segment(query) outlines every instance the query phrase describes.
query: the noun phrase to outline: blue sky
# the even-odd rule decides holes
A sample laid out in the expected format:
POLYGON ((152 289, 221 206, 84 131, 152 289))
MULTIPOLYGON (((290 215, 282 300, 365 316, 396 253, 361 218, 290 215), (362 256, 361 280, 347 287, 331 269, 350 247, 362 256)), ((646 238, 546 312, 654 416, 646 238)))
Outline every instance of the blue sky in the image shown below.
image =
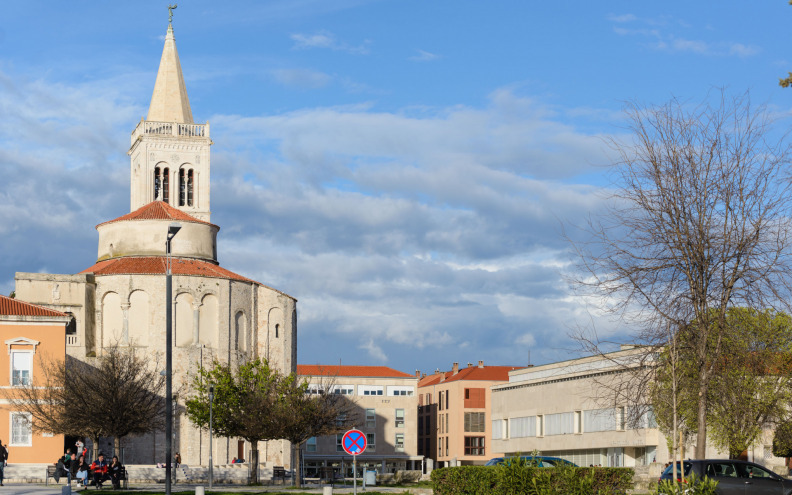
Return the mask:
MULTIPOLYGON (((343 1, 183 2, 174 13, 174 28, 194 118, 212 125, 212 221, 220 225, 220 264, 299 298, 299 363, 385 364, 405 371, 447 369, 453 361, 516 365, 552 361, 574 354, 570 331, 593 322, 606 335, 626 331, 571 293, 563 280, 573 258, 560 234, 562 225, 578 225, 601 208, 612 157, 603 140, 625 139, 622 109, 626 100, 660 105, 673 96, 696 103, 718 86, 735 95, 750 90, 753 103, 764 103, 778 119, 779 131, 788 130, 792 91, 780 88, 776 81, 792 69, 792 8, 785 2, 708 2, 343 1)), ((4 255, 0 260, 0 292, 12 291, 14 271, 77 272, 95 262, 97 236, 94 225, 129 212, 128 135, 147 110, 167 25, 167 2, 46 2, 9 0, 0 5, 0 232, 4 255)))

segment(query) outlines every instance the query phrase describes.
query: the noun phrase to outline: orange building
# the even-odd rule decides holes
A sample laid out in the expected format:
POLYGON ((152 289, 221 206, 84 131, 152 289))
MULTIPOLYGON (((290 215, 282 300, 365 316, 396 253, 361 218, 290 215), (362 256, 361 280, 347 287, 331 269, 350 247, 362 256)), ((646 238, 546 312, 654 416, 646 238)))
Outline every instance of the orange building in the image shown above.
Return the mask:
POLYGON ((42 359, 65 359, 66 351, 66 329, 73 319, 70 315, 0 295, 0 341, 4 342, 7 352, 0 353, 0 387, 3 391, 0 410, 0 440, 9 449, 9 463, 34 463, 51 462, 64 452, 64 435, 34 432, 32 421, 28 413, 15 410, 8 399, 13 396, 15 387, 29 386, 41 370, 42 359))
POLYGON ((491 437, 491 386, 508 382, 508 372, 519 368, 507 366, 484 366, 483 361, 479 361, 477 367, 469 363, 468 367, 460 370, 458 363, 453 363, 451 371, 445 372, 436 371, 433 375, 424 376, 418 383, 418 454, 434 460, 436 468, 454 465, 481 465, 491 458, 502 455, 492 451, 488 441, 491 437))

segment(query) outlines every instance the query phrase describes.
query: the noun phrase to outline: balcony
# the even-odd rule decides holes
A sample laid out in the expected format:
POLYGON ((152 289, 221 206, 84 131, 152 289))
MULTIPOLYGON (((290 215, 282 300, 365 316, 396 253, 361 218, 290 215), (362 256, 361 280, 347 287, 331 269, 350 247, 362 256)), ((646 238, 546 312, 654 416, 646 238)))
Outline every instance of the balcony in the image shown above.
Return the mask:
POLYGON ((78 335, 74 334, 67 334, 66 337, 66 343, 67 347, 72 347, 79 346, 79 340, 78 335))
POLYGON ((176 137, 184 137, 209 138, 209 124, 187 124, 172 122, 157 122, 141 120, 131 135, 131 143, 133 144, 143 135, 150 135, 176 137))

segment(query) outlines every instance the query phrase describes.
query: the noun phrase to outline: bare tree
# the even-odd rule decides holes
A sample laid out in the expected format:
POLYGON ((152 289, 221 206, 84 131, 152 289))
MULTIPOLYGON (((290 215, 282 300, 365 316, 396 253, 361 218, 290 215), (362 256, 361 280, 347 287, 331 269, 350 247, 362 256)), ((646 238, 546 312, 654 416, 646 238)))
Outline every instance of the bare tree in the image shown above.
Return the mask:
MULTIPOLYGON (((675 99, 662 106, 628 105, 628 129, 633 133, 633 142, 610 142, 620 159, 615 168, 616 181, 606 213, 589 221, 585 229, 590 239, 575 244, 580 261, 581 274, 572 281, 583 293, 601 298, 603 308, 621 318, 635 329, 633 340, 653 352, 667 340, 669 327, 687 333, 684 340, 690 343, 696 379, 696 458, 704 457, 707 439, 707 398, 715 360, 710 359, 723 350, 719 330, 723 328, 730 307, 787 309, 790 299, 790 217, 792 202, 789 177, 789 150, 782 140, 774 142, 765 108, 753 109, 746 95, 728 99, 721 90, 713 105, 711 97, 695 107, 675 99)), ((586 338, 598 349, 603 343, 595 336, 586 338)))
POLYGON ((113 346, 104 348, 104 353, 92 364, 67 356, 64 360, 43 356, 39 358, 39 370, 29 387, 17 387, 5 394, 16 409, 30 413, 34 430, 70 435, 89 436, 97 446, 99 437, 113 437, 116 451, 120 450, 122 440, 127 436, 147 433, 162 428, 164 404, 161 394, 165 380, 147 360, 136 354, 135 349, 113 346))

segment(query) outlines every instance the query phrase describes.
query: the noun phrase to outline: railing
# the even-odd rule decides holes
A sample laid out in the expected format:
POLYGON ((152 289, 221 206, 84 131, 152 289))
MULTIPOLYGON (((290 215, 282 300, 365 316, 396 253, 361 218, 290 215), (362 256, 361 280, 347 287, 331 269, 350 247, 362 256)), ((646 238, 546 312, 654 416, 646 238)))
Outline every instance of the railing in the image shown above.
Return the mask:
POLYGON ((66 337, 66 345, 69 346, 78 346, 79 344, 79 340, 78 335, 74 334, 67 334, 66 337))
POLYGON ((142 135, 155 135, 164 136, 209 138, 209 124, 189 124, 170 122, 162 122, 146 121, 142 118, 133 132, 131 138, 132 145, 142 135))

